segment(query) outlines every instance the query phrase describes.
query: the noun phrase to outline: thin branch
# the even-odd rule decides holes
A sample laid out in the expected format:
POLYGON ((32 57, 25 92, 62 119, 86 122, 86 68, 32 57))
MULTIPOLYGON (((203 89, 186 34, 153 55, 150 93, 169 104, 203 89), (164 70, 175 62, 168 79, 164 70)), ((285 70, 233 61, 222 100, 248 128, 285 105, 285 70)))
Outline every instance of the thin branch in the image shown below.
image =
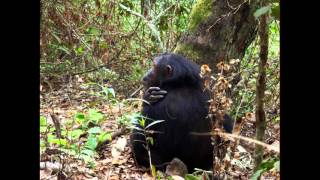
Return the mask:
POLYGON ((160 33, 159 32, 154 24, 154 21, 153 20, 151 21, 148 20, 142 15, 141 14, 134 11, 120 3, 119 2, 119 6, 123 9, 127 11, 136 16, 140 17, 144 21, 151 31, 153 36, 157 39, 161 49, 162 50, 164 49, 163 44, 160 37, 160 33))
MULTIPOLYGON (((229 12, 220 16, 215 22, 214 24, 210 26, 207 30, 208 33, 212 27, 213 28, 218 22, 219 22, 223 19, 231 15, 232 14, 236 14, 237 12, 241 7, 243 5, 247 2, 249 1, 247 0, 243 2, 235 8, 231 8, 231 7, 229 8, 234 9, 229 12)), ((228 4, 229 6, 229 3, 228 4)))
POLYGON ((252 143, 260 145, 268 149, 269 151, 272 150, 278 153, 280 153, 280 151, 278 147, 271 145, 265 143, 248 137, 246 137, 239 135, 232 134, 219 131, 215 131, 213 132, 206 133, 190 132, 191 136, 192 135, 209 136, 207 135, 219 135, 221 137, 225 138, 229 138, 231 141, 232 139, 233 138, 246 141, 250 143, 252 143))
POLYGON ((60 140, 62 138, 60 124, 59 119, 55 114, 51 113, 50 115, 54 124, 56 133, 56 135, 60 140))
POLYGON ((143 88, 143 86, 140 86, 139 88, 132 93, 129 97, 131 98, 143 88))
MULTIPOLYGON (((102 64, 104 65, 101 65, 92 69, 85 71, 71 74, 72 76, 79 75, 92 72, 99 70, 102 68, 109 66, 106 64, 102 64)), ((125 47, 124 45, 118 52, 110 61, 112 61, 119 57, 121 53, 125 47)))
POLYGON ((229 2, 229 0, 226 0, 228 7, 232 9, 232 10, 236 10, 236 8, 232 6, 229 2))

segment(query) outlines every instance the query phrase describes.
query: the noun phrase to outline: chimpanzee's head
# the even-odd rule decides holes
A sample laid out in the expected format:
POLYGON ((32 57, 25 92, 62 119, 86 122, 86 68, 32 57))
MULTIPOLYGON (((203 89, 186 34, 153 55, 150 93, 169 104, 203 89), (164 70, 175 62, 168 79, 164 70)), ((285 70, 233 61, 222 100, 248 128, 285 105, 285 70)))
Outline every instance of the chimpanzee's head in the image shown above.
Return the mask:
POLYGON ((188 60, 182 56, 176 54, 168 53, 164 53, 159 56, 155 57, 153 61, 153 66, 145 75, 142 80, 145 88, 147 88, 152 86, 156 87, 160 87, 165 84, 171 83, 176 85, 181 84, 192 84, 200 82, 199 74, 200 70, 198 65, 188 60))

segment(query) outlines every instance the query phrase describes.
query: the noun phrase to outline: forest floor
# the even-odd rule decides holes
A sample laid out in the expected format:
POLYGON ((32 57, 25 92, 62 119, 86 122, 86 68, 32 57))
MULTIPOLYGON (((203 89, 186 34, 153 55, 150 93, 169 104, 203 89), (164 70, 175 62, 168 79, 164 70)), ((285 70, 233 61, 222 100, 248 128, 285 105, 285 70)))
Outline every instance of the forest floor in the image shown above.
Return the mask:
MULTIPOLYGON (((124 105, 120 103, 111 104, 89 93, 90 89, 82 89, 78 81, 77 83, 67 84, 61 86, 53 90, 46 86, 41 87, 40 99, 41 103, 40 115, 45 117, 49 126, 56 127, 50 114, 55 114, 62 129, 65 127, 69 132, 79 128, 79 124, 75 124, 71 128, 67 128, 66 124, 67 120, 73 119, 76 113, 81 112, 87 112, 88 109, 92 108, 96 109, 104 115, 104 119, 99 125, 102 131, 114 133, 118 132, 110 142, 102 145, 97 148, 94 160, 95 165, 91 166, 77 155, 73 155, 60 151, 61 147, 47 143, 40 155, 41 160, 40 165, 45 162, 45 167, 41 167, 40 172, 40 179, 88 179, 92 180, 97 179, 107 180, 130 179, 153 179, 148 171, 142 170, 136 167, 131 152, 129 140, 129 131, 120 131, 124 127, 117 120, 125 114, 139 111, 139 106, 135 105, 124 105)), ((232 166, 229 170, 228 175, 234 179, 249 179, 252 174, 253 154, 254 144, 241 141, 237 147, 235 154, 231 161, 232 166)), ((280 134, 279 123, 268 122, 265 143, 279 146, 280 134)), ((244 136, 254 138, 255 132, 254 120, 252 121, 246 121, 241 128, 241 135, 244 136)), ((263 174, 261 179, 279 179, 279 171, 268 171, 263 174)), ((83 133, 76 142, 71 142, 80 147, 85 143, 88 137, 87 133, 83 133)), ((273 152, 265 151, 265 158, 273 156, 273 152)), ((40 138, 46 142, 46 135, 41 133, 40 138)))

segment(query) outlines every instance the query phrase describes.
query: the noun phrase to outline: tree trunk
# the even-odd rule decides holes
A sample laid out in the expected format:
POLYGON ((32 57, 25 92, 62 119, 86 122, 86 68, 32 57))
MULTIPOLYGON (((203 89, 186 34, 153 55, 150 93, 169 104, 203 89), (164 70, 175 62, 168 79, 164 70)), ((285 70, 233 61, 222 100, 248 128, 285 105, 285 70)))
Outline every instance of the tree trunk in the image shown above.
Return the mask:
POLYGON ((175 49, 174 52, 183 55, 199 64, 208 64, 214 71, 217 63, 221 61, 233 59, 242 59, 245 53, 246 48, 248 47, 255 37, 257 33, 257 22, 252 14, 257 10, 258 1, 254 1, 242 0, 198 0, 192 9, 188 26, 187 32, 182 36, 175 49))
MULTIPOLYGON (((256 118, 256 139, 263 142, 264 141, 264 137, 266 126, 266 122, 264 108, 264 99, 266 83, 266 65, 268 57, 268 32, 267 19, 268 15, 267 13, 260 16, 259 37, 260 35, 260 53, 259 72, 256 87, 256 110, 255 114, 256 118)), ((256 145, 254 154, 255 164, 254 171, 256 171, 259 167, 260 163, 262 162, 263 156, 263 147, 260 145, 256 145)), ((261 0, 262 3, 261 7, 266 6, 267 2, 267 0, 261 0)))

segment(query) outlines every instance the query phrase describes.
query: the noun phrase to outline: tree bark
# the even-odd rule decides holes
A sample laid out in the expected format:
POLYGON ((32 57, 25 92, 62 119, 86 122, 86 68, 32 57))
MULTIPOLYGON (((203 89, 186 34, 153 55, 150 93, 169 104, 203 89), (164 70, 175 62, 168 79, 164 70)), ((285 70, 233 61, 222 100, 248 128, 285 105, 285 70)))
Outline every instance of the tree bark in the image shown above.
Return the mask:
MULTIPOLYGON (((260 53, 259 72, 256 87, 256 110, 255 114, 256 118, 256 139, 263 142, 264 141, 264 137, 266 126, 266 121, 264 107, 264 101, 266 82, 266 65, 268 57, 268 32, 267 19, 268 15, 267 13, 260 16, 259 37, 260 35, 260 53)), ((254 156, 255 162, 254 171, 256 171, 261 163, 263 158, 263 147, 260 145, 256 145, 255 150, 254 156)), ((266 6, 267 4, 267 0, 261 0, 261 7, 266 6)))
POLYGON ((253 15, 257 8, 258 1, 238 0, 198 0, 192 9, 188 26, 187 31, 181 38, 173 52, 183 55, 199 64, 208 64, 215 72, 216 64, 221 61, 227 61, 231 59, 242 59, 245 53, 246 48, 251 44, 257 33, 257 22, 253 15))

